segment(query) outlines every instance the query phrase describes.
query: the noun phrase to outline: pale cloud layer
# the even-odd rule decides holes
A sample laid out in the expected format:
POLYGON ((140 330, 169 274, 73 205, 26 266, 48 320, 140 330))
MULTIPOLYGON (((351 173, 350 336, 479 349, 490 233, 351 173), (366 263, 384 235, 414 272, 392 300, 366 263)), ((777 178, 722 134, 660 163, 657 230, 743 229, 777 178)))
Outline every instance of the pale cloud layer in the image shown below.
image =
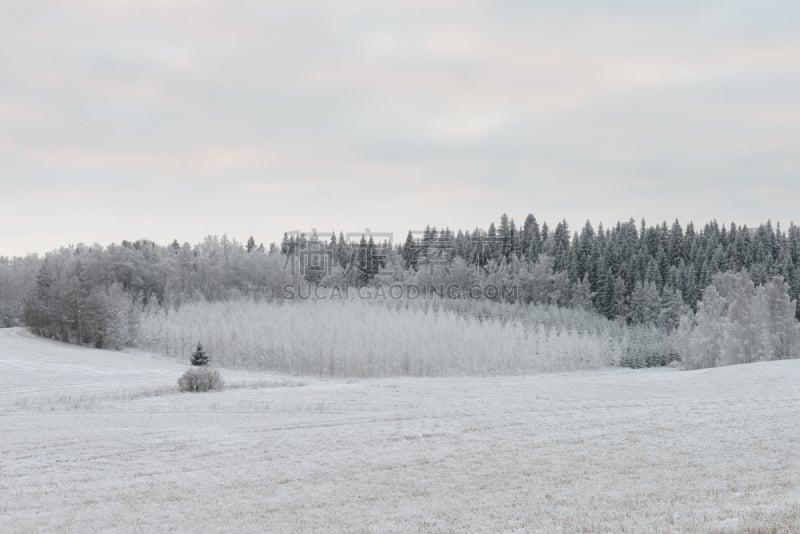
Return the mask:
POLYGON ((203 1, 57 2, 4 2, 0 15, 0 256, 40 252, 65 244, 149 237, 163 243, 173 238, 195 242, 208 232, 275 242, 287 229, 405 231, 431 224, 465 228, 484 226, 504 211, 519 219, 529 212, 551 222, 565 218, 576 228, 587 219, 608 223, 631 217, 660 220, 795 221, 800 189, 800 4, 788 1, 633 2, 429 1, 203 1))

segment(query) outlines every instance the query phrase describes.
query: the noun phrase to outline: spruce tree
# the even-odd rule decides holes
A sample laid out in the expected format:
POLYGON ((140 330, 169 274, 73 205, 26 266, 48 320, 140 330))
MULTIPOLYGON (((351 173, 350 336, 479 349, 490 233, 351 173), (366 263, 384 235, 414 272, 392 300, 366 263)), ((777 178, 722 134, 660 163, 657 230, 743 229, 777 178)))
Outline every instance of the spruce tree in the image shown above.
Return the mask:
POLYGON ((281 253, 284 254, 288 254, 291 252, 290 247, 290 242, 289 238, 288 233, 284 233, 281 246, 281 253))
POLYGON ((191 354, 191 366, 204 366, 208 365, 209 361, 208 355, 206 353, 203 349, 202 344, 198 343, 196 350, 191 354))
POLYGON ((369 267, 371 250, 368 246, 365 234, 362 234, 362 236, 358 246, 355 263, 355 274, 357 283, 361 286, 367 285, 370 279, 370 265, 369 267))
POLYGON ((487 232, 488 246, 488 259, 495 259, 499 256, 500 248, 498 245, 498 233, 496 228, 494 222, 491 222, 487 232))
POLYGON ((531 262, 537 261, 542 247, 542 238, 538 223, 535 218, 531 216, 532 218, 529 226, 530 230, 528 238, 528 246, 526 259, 531 262))
POLYGON ((498 259, 500 258, 507 259, 509 255, 511 232, 511 228, 508 215, 503 213, 500 219, 500 224, 497 230, 498 236, 500 241, 498 259))
POLYGON ((416 244, 413 238, 412 232, 409 231, 405 242, 402 249, 402 257, 405 263, 405 267, 409 270, 416 269, 416 244))

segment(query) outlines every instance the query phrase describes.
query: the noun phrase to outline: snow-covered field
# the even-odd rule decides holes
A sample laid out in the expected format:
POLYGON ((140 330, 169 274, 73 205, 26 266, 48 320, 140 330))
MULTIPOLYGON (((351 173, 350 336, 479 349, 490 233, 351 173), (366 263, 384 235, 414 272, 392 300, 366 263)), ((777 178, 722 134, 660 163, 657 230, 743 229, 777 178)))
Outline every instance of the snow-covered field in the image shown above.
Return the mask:
POLYGON ((83 349, 34 338, 21 329, 0 329, 0 532, 135 532, 392 531, 691 532, 800 532, 800 361, 782 361, 688 372, 669 369, 633 371, 620 369, 508 378, 423 378, 320 381, 224 370, 230 389, 206 394, 178 394, 174 383, 187 365, 153 356, 83 349))

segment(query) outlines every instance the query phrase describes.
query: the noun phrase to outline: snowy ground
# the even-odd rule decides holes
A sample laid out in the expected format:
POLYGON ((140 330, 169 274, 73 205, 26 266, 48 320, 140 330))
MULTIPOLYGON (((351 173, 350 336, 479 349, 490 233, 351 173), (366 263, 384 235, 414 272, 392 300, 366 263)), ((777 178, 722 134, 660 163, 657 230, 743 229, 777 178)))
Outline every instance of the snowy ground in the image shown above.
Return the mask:
POLYGON ((687 372, 668 369, 637 371, 619 370, 508 378, 403 379, 317 381, 229 371, 223 372, 233 389, 208 394, 178 394, 173 384, 186 365, 155 357, 76 348, 33 338, 20 329, 0 329, 0 532, 395 531, 690 532, 800 532, 800 360, 687 372))

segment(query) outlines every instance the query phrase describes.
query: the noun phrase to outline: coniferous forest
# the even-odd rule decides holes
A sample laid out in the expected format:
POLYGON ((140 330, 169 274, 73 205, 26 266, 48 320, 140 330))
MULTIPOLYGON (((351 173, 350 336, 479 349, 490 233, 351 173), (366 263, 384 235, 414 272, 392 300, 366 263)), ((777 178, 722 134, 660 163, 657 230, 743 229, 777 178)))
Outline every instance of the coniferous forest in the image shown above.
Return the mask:
MULTIPOLYGON (((281 243, 264 246, 251 237, 244 243, 225 237, 209 236, 196 245, 175 241, 165 246, 146 240, 107 245, 76 245, 38 256, 0 259, 0 325, 26 325, 36 334, 72 343, 111 348, 138 346, 177 356, 201 336, 231 363, 271 367, 293 372, 391 374, 412 372, 410 352, 421 352, 442 336, 431 330, 421 346, 388 349, 390 363, 370 361, 369 368, 324 362, 305 353, 294 359, 275 355, 275 344, 252 335, 247 348, 222 342, 224 330, 236 331, 236 325, 226 325, 225 313, 240 314, 239 323, 249 314, 219 307, 227 303, 297 304, 309 300, 368 301, 346 304, 351 309, 388 303, 395 312, 402 306, 409 313, 435 311, 455 320, 473 321, 471 328, 486 328, 485 321, 527 325, 503 358, 507 361, 543 326, 543 340, 563 333, 613 340, 584 344, 582 352, 604 352, 603 363, 635 366, 658 365, 681 359, 688 368, 797 356, 798 346, 796 298, 800 289, 800 227, 783 228, 767 222, 755 228, 711 222, 699 228, 677 222, 652 226, 632 220, 607 228, 588 223, 575 230, 564 220, 552 227, 529 214, 520 225, 503 213, 498 223, 472 230, 426 228, 395 244, 384 237, 333 232, 284 235, 281 243), (186 333, 185 309, 193 309, 191 335, 186 333), (551 311, 531 314, 533 308, 551 311), (171 336, 163 330, 172 324, 171 336)), ((317 329, 337 311, 321 304, 319 324, 307 318, 307 329, 317 329)), ((570 356, 554 368, 582 366, 580 358, 597 363, 594 355, 570 356)), ((470 372, 452 353, 451 372, 470 372)), ((337 344, 321 336, 314 342, 329 345, 329 361, 337 344)), ((420 360, 418 374, 436 374, 436 370, 420 360)), ((357 324, 352 332, 342 325, 343 338, 358 338, 357 324)), ((490 372, 503 372, 496 364, 478 363, 490 372)), ((531 366, 510 364, 508 371, 519 372, 531 366)))

